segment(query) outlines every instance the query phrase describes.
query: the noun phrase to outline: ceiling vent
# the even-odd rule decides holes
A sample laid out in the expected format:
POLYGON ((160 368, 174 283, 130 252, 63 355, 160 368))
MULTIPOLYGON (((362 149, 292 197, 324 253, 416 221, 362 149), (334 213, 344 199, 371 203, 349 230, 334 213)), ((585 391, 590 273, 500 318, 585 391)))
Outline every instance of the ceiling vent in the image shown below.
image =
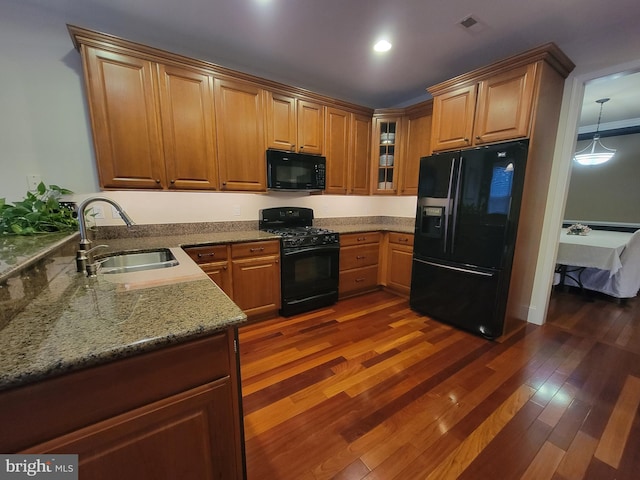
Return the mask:
POLYGON ((458 23, 463 26, 463 27, 468 29, 472 27, 478 23, 473 17, 474 16, 468 16, 458 23))
POLYGON ((475 34, 479 33, 485 30, 486 26, 483 22, 473 15, 468 15, 457 23, 466 31, 470 33, 475 34))

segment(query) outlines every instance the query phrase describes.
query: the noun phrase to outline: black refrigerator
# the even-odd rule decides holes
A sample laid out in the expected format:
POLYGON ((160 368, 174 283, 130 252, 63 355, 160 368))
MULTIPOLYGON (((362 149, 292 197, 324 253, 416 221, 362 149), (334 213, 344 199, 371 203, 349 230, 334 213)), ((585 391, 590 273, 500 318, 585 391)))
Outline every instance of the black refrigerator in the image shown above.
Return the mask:
POLYGON ((433 318, 491 339, 502 335, 524 178, 528 144, 526 140, 433 155, 420 159, 420 167, 410 301, 411 308, 433 318))

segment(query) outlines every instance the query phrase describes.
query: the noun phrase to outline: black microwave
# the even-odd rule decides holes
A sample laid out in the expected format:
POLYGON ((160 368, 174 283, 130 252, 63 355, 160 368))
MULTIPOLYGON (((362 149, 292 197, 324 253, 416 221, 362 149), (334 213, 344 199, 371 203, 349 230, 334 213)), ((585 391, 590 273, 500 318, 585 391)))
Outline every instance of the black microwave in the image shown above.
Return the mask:
POLYGON ((267 169, 267 188, 273 190, 307 191, 316 190, 325 190, 326 158, 323 156, 289 152, 277 150, 268 149, 266 153, 267 169))

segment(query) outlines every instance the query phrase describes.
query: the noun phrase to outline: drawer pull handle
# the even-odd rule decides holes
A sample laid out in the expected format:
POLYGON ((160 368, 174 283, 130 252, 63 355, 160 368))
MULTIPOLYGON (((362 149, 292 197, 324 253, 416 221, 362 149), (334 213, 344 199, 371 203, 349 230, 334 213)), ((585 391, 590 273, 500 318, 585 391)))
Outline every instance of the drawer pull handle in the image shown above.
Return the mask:
POLYGON ((264 247, 257 247, 253 248, 250 248, 250 252, 263 251, 264 251, 264 247))
POLYGON ((402 242, 408 242, 409 239, 407 238, 399 238, 399 241, 402 242))
POLYGON ((357 241, 365 241, 366 239, 366 237, 357 237, 357 241))
POLYGON ((359 255, 357 256, 356 257, 357 261, 358 260, 366 258, 367 257, 363 255, 359 255))
POLYGON ((357 283, 362 282, 366 279, 364 278, 356 278, 355 281, 357 283))
POLYGON ((215 252, 211 252, 209 253, 198 253, 198 258, 209 257, 213 257, 215 256, 215 252))

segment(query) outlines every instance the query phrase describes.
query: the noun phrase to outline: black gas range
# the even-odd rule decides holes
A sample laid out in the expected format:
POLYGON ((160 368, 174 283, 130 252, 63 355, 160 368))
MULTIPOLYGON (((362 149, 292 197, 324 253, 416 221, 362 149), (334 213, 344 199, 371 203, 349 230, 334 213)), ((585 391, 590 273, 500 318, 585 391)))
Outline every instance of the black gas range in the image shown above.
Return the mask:
POLYGON ((339 258, 339 235, 333 231, 312 226, 314 216, 312 209, 299 207, 278 207, 259 210, 259 229, 281 236, 281 315, 288 316, 330 305, 336 302, 338 298, 339 258))

